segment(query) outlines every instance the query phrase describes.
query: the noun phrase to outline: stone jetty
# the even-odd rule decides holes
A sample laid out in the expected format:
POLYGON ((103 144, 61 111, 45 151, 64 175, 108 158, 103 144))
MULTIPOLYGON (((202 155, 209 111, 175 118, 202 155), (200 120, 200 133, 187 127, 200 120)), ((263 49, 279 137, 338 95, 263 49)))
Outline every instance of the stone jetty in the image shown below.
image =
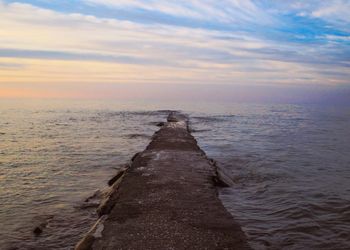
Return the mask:
POLYGON ((195 139, 190 133, 187 116, 177 112, 171 112, 164 124, 154 135, 151 142, 144 151, 135 155, 129 167, 122 170, 109 182, 111 186, 98 210, 100 218, 89 232, 76 246, 76 250, 99 249, 97 250, 122 249, 249 249, 246 238, 239 225, 224 207, 218 197, 217 192, 218 185, 223 186, 227 184, 220 176, 217 168, 199 147, 195 139))

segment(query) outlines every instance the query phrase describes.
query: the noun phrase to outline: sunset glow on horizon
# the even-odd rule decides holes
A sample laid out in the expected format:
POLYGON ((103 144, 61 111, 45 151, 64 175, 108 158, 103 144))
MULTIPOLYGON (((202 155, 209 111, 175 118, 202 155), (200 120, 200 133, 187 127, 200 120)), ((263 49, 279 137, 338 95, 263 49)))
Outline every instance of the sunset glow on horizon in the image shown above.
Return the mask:
POLYGON ((0 97, 70 97, 99 97, 128 96, 133 90, 125 90, 130 86, 134 91, 138 85, 161 86, 179 85, 184 86, 194 86, 200 84, 216 86, 246 86, 253 90, 255 86, 265 86, 313 88, 312 86, 329 89, 350 88, 350 0, 308 1, 228 0, 218 2, 210 0, 201 1, 103 0, 54 1, 34 0, 12 1, 0 0, 0 97), (122 94, 115 92, 115 89, 124 89, 122 94))

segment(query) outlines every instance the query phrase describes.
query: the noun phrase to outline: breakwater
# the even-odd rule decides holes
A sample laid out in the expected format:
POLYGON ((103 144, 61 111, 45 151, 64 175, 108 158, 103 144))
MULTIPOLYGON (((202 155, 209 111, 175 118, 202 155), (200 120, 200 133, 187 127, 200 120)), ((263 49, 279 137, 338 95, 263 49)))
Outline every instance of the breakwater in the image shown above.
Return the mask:
POLYGON ((216 186, 222 186, 229 185, 215 165, 198 146, 195 138, 191 135, 188 124, 188 118, 183 114, 176 112, 171 112, 161 129, 155 133, 150 143, 144 151, 135 155, 130 166, 120 171, 109 183, 112 187, 106 193, 98 211, 100 218, 89 232, 76 246, 76 250, 95 249, 249 249, 245 236, 240 226, 225 209, 218 197, 216 186))

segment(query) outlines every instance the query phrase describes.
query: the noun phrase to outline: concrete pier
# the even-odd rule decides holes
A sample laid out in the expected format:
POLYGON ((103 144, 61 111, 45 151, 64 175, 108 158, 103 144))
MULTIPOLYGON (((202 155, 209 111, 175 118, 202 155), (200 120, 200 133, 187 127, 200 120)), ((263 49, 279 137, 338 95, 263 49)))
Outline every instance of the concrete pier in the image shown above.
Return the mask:
POLYGON ((129 168, 119 174, 113 180, 111 189, 106 196, 104 201, 99 208, 100 219, 96 224, 77 246, 76 250, 95 249, 246 249, 250 249, 240 226, 226 210, 217 196, 217 189, 216 185, 220 183, 216 168, 199 147, 195 139, 189 132, 187 116, 173 111, 169 116, 168 120, 154 136, 145 150, 134 157, 129 168))

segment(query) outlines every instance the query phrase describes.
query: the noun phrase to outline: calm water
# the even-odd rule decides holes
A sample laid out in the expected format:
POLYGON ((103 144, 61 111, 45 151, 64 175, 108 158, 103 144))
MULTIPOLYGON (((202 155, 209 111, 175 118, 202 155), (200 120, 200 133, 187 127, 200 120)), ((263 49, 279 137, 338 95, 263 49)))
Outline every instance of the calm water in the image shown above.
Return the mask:
POLYGON ((143 150, 148 143, 152 134, 158 129, 153 122, 165 120, 167 112, 159 109, 182 109, 190 115, 192 127, 201 147, 222 166, 234 181, 234 187, 221 190, 221 198, 224 204, 241 224, 249 239, 251 245, 256 249, 350 249, 350 108, 283 105, 209 104, 134 103, 68 102, 0 101, 0 250, 15 246, 19 249, 71 249, 96 220, 95 208, 82 208, 83 201, 97 190, 105 187, 108 179, 137 152, 143 150), (48 223, 42 235, 35 237, 32 232, 35 226, 41 223, 48 223))

